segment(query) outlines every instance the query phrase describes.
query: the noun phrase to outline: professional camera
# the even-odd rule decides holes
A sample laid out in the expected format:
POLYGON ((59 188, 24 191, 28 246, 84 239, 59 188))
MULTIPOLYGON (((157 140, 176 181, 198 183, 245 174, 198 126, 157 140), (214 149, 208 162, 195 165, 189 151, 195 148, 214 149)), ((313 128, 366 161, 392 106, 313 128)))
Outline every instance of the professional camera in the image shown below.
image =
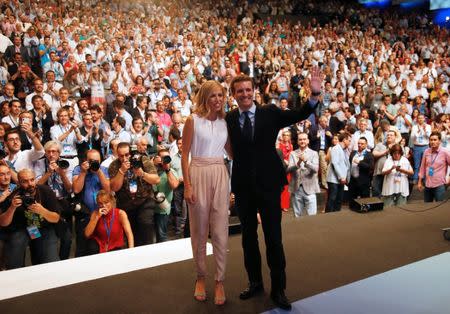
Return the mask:
POLYGON ((131 145, 130 148, 130 152, 131 156, 130 157, 130 161, 131 167, 135 169, 142 168, 143 168, 142 155, 138 152, 137 147, 136 145, 131 145))
POLYGON ((35 199, 33 195, 27 192, 26 192, 22 195, 22 202, 25 207, 28 207, 35 203, 35 199))
POLYGON ((100 163, 96 160, 91 160, 87 161, 89 162, 89 169, 95 172, 99 170, 100 166, 100 163))
POLYGON ((163 164, 167 164, 171 163, 172 160, 170 156, 168 155, 162 157, 162 162, 163 164))
POLYGON ((68 161, 66 160, 60 159, 56 162, 58 166, 58 167, 62 169, 65 169, 69 168, 69 164, 70 165, 68 161))

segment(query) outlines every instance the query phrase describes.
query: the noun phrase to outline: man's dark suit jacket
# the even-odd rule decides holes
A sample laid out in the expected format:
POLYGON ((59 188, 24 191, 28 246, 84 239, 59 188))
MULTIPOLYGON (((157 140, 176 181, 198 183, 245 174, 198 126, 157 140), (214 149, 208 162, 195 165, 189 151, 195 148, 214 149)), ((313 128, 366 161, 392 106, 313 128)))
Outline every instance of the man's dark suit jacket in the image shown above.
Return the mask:
POLYGON ((242 193, 248 190, 249 184, 263 191, 281 191, 282 187, 287 184, 286 174, 281 160, 277 154, 275 144, 278 133, 280 129, 291 125, 299 121, 307 118, 313 110, 306 104, 299 109, 283 111, 274 105, 269 105, 256 108, 253 131, 253 143, 248 144, 244 140, 241 127, 239 121, 239 110, 235 109, 226 116, 226 120, 229 132, 233 153, 233 164, 231 186, 233 193, 242 193))
MULTIPOLYGON (((11 45, 7 47, 4 54, 5 55, 5 59, 9 62, 14 62, 14 57, 16 52, 15 47, 14 45, 11 45)), ((23 45, 21 45, 20 50, 20 51, 22 58, 23 61, 28 63, 30 66, 30 60, 28 52, 28 49, 23 45)))
MULTIPOLYGON (((44 144, 49 141, 51 140, 50 132, 50 128, 54 125, 54 123, 51 112, 48 112, 42 120, 42 144, 44 144)), ((30 110, 33 116, 32 118, 33 122, 32 123, 33 129, 39 129, 39 126, 37 121, 36 120, 36 113, 34 110, 30 110)))
MULTIPOLYGON (((309 142, 309 147, 313 150, 318 152, 320 149, 320 138, 318 138, 319 129, 319 125, 312 125, 310 129, 308 134, 309 142)), ((331 145, 332 137, 333 136, 329 136, 325 135, 325 150, 326 152, 331 145)), ((329 131, 331 132, 329 127, 327 127, 325 131, 329 131)))
MULTIPOLYGON (((359 163, 359 177, 357 178, 351 177, 351 181, 354 180, 354 182, 358 185, 362 186, 363 185, 369 185, 372 179, 372 177, 374 166, 374 158, 372 153, 367 151, 364 154, 364 158, 359 163)), ((350 163, 351 165, 354 155, 355 157, 356 151, 353 151, 350 155, 350 163)))

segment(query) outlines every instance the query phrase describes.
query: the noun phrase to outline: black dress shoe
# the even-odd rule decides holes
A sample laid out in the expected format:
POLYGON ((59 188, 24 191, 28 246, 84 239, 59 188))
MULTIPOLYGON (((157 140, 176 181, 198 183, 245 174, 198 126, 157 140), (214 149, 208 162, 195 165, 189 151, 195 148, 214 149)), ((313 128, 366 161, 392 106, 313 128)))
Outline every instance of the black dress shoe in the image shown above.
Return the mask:
POLYGON ((262 282, 258 282, 260 283, 249 283, 248 287, 243 291, 241 292, 239 297, 241 300, 245 300, 250 298, 263 292, 264 290, 264 288, 262 282))
POLYGON ((277 307, 278 307, 284 310, 290 311, 292 308, 292 307, 289 301, 285 295, 284 291, 278 291, 274 292, 274 290, 271 294, 271 298, 277 307))

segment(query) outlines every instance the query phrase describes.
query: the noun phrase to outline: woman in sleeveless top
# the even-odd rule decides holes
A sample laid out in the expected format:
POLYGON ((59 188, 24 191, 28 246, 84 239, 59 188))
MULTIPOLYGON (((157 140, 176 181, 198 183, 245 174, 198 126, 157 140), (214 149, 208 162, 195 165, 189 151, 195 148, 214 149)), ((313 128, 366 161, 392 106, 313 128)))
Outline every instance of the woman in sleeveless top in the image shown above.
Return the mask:
POLYGON ((90 250, 92 254, 108 252, 109 251, 121 249, 125 246, 124 235, 126 235, 129 249, 130 248, 134 247, 134 238, 126 212, 120 209, 116 208, 116 202, 113 195, 101 189, 96 196, 96 200, 99 208, 92 212, 89 222, 84 231, 86 237, 95 240, 90 245, 92 248, 90 250))
POLYGON ((191 242, 197 275, 197 280, 195 286, 194 298, 199 301, 206 301, 205 281, 206 273, 206 241, 210 232, 216 266, 215 281, 215 305, 221 305, 225 304, 225 294, 223 284, 225 278, 226 256, 228 236, 229 183, 229 176, 224 161, 225 150, 231 155, 226 123, 224 119, 224 104, 225 90, 217 81, 207 81, 201 87, 196 97, 194 114, 188 117, 183 130, 183 144, 182 167, 185 189, 184 195, 189 208, 189 213, 191 236, 191 242), (191 155, 191 161, 189 165, 189 155, 191 155))

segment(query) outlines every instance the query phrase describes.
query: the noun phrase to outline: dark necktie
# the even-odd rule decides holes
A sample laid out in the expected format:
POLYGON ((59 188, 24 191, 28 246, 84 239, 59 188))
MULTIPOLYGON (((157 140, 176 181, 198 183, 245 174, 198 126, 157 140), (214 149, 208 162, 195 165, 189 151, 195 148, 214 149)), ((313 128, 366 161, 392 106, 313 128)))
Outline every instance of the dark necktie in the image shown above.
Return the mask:
POLYGON ((253 140, 253 133, 252 124, 250 119, 249 114, 247 111, 243 112, 243 113, 245 117, 242 131, 244 139, 247 142, 252 142, 253 140))

